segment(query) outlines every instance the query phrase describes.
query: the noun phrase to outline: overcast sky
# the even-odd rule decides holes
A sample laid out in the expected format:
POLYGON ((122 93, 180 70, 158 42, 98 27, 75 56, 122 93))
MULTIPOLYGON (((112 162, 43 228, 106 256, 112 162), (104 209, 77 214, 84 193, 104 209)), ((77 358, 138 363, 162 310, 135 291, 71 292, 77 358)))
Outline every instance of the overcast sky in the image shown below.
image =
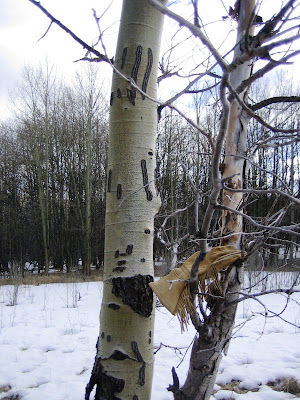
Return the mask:
MULTIPOLYGON (((24 65, 28 64, 35 65, 42 63, 47 59, 57 66, 58 71, 67 78, 73 76, 75 71, 81 68, 79 63, 73 63, 85 55, 84 49, 58 27, 53 25, 47 35, 42 40, 38 41, 46 31, 49 25, 49 19, 36 7, 27 0, 0 0, 0 117, 7 114, 6 105, 8 96, 8 92, 12 90, 24 65)), ((66 25, 85 41, 90 44, 97 39, 98 31, 91 8, 95 8, 98 14, 102 13, 111 1, 105 0, 42 0, 41 4, 58 19, 66 25)), ((114 49, 118 27, 117 23, 120 17, 121 5, 121 0, 116 0, 103 21, 103 28, 109 28, 105 39, 110 42, 109 49, 113 57, 114 49)))
MULTIPOLYGON (((38 41, 46 31, 49 25, 49 19, 36 7, 27 0, 0 0, 0 117, 8 114, 6 107, 9 92, 13 89, 25 64, 37 65, 39 63, 43 63, 46 59, 57 66, 57 70, 67 79, 83 64, 73 62, 83 57, 85 53, 81 46, 58 27, 53 25, 47 35, 42 40, 38 41)), ((88 43, 92 45, 98 36, 98 30, 92 12, 92 8, 96 9, 98 15, 102 14, 112 0, 41 0, 41 4, 58 19, 62 22, 88 43)), ((101 24, 102 29, 107 29, 105 39, 109 54, 112 58, 114 52, 122 1, 114 0, 112 5, 101 24)), ((203 0, 199 2, 200 14, 205 16, 206 20, 215 20, 222 19, 230 5, 234 6, 235 0, 203 0)), ((263 0, 261 13, 266 21, 279 9, 274 6, 281 4, 281 0, 263 0)), ((210 36, 224 38, 224 34, 220 29, 230 29, 230 22, 216 25, 212 24, 207 29, 211 29, 210 36)), ((182 12, 186 12, 185 17, 190 17, 192 10, 191 6, 185 7, 191 0, 178 0, 177 4, 184 5, 182 12)), ((110 79, 111 72, 101 66, 103 73, 110 79)), ((169 31, 165 29, 163 40, 163 46, 169 31)), ((231 27, 235 29, 235 23, 231 21, 231 27)))

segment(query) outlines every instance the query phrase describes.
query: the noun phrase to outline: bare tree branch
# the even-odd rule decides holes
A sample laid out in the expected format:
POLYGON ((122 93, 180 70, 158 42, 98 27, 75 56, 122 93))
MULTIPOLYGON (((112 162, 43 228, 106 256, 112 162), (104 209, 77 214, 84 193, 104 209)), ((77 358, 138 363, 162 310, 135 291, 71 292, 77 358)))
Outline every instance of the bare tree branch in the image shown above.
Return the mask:
POLYGON ((56 24, 68 34, 78 43, 84 48, 96 56, 97 56, 98 60, 99 61, 103 61, 112 64, 112 60, 107 57, 107 56, 102 54, 89 45, 81 39, 62 23, 58 20, 42 6, 40 2, 35 0, 29 0, 29 1, 41 10, 52 22, 43 37, 46 35, 50 28, 52 23, 56 24))
POLYGON ((300 50, 298 50, 281 59, 277 61, 272 60, 266 65, 262 68, 252 74, 249 78, 245 80, 236 88, 236 93, 240 93, 248 87, 255 81, 259 78, 263 77, 266 74, 275 68, 279 66, 287 63, 290 59, 296 57, 299 53, 300 55, 300 50))
POLYGON ((282 227, 276 226, 277 227, 272 226, 264 225, 257 222, 252 218, 246 214, 243 213, 234 209, 221 205, 215 205, 216 209, 225 210, 226 210, 241 216, 247 220, 253 225, 261 229, 264 229, 274 231, 282 232, 295 235, 300 237, 300 232, 295 231, 296 228, 297 230, 300 226, 300 223, 298 224, 287 226, 282 227))
POLYGON ((228 87, 231 93, 248 115, 256 120, 262 125, 274 132, 289 133, 299 132, 298 131, 298 129, 287 129, 277 128, 271 125, 258 115, 253 112, 250 107, 246 105, 244 101, 239 97, 238 93, 232 86, 228 80, 227 84, 227 88, 228 87))
POLYGON ((295 203, 296 204, 300 205, 300 199, 298 199, 295 197, 278 189, 234 189, 228 186, 224 183, 223 186, 223 188, 231 192, 236 192, 261 194, 273 194, 280 195, 289 199, 290 201, 295 203))
POLYGON ((227 64, 223 58, 217 50, 209 40, 203 33, 201 29, 191 23, 181 16, 175 13, 163 5, 163 4, 156 0, 148 0, 149 3, 161 12, 176 21, 181 25, 189 29, 194 36, 199 38, 204 45, 209 49, 213 56, 216 60, 218 64, 224 72, 227 71, 227 64))
POLYGON ((296 103, 300 102, 300 96, 278 96, 270 98, 261 101, 249 107, 254 111, 256 111, 264 107, 266 107, 272 104, 281 103, 296 103))

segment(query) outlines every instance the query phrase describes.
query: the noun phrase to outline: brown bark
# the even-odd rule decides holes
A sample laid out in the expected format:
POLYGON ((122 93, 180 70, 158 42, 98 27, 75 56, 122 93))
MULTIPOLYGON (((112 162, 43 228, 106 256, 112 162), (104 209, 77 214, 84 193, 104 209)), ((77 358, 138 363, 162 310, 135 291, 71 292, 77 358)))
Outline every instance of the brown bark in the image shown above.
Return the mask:
MULTIPOLYGON (((217 297, 212 294, 206 296, 211 313, 197 328, 198 334, 193 345, 188 376, 183 386, 180 388, 176 373, 173 368, 174 384, 168 388, 174 393, 174 400, 208 400, 212 394, 222 354, 227 352, 235 319, 237 294, 230 294, 239 292, 243 271, 242 262, 238 263, 222 274, 222 292, 217 297)), ((225 134, 225 160, 222 166, 222 178, 230 188, 239 189, 243 187, 243 178, 244 158, 239 157, 239 155, 245 156, 247 128, 249 117, 235 98, 231 100, 228 110, 228 100, 224 100, 224 90, 221 96, 223 107, 223 116, 217 145, 216 149, 220 148, 225 134)), ((247 37, 253 33, 252 21, 254 14, 255 0, 240 0, 239 5, 237 44, 234 56, 234 60, 238 58, 247 50, 247 37)), ((222 220, 222 231, 223 237, 221 244, 229 244, 240 248, 240 233, 242 229, 242 215, 238 215, 225 209, 222 220)), ((237 66, 229 75, 230 85, 235 89, 246 79, 251 75, 252 63, 248 61, 237 66)), ((231 192, 223 190, 223 204, 232 209, 237 210, 242 202, 243 194, 239 192, 231 192)), ((215 171, 213 176, 215 199, 211 199, 211 208, 215 206, 220 183, 219 171, 215 171)), ((238 95, 243 102, 247 99, 248 87, 238 95)), ((223 90, 228 78, 227 74, 224 74, 223 81, 223 90)))

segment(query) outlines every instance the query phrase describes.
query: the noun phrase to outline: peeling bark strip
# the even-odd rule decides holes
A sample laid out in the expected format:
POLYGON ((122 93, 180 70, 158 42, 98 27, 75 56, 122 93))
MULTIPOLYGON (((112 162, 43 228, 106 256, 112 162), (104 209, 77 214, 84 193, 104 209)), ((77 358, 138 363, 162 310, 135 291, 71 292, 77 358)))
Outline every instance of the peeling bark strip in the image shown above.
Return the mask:
POLYGON ((96 384, 97 386, 95 397, 95 400, 119 400, 116 394, 121 392, 125 386, 125 380, 116 378, 111 376, 107 375, 101 363, 102 360, 96 356, 90 380, 86 387, 85 396, 85 400, 89 400, 91 392, 96 384), (105 382, 105 385, 100 383, 105 382))
POLYGON ((121 66, 121 71, 124 67, 125 63, 127 54, 127 49, 128 49, 127 47, 123 49, 122 57, 121 66))
POLYGON ((117 199, 120 200, 122 196, 122 186, 123 185, 119 184, 117 186, 117 199))
POLYGON ((150 201, 153 199, 153 195, 149 187, 148 179, 148 175, 146 163, 146 160, 141 160, 141 166, 143 178, 143 186, 144 186, 147 197, 147 200, 150 201))
MULTIPOLYGON (((142 87, 142 91, 146 93, 148 83, 152 67, 153 63, 153 54, 151 49, 149 47, 148 50, 148 61, 146 69, 143 80, 142 87)), ((142 97, 143 101, 145 98, 145 97, 143 94, 142 97)))
POLYGON ((132 70, 131 74, 131 78, 133 79, 136 84, 137 82, 137 78, 138 72, 141 62, 143 49, 141 45, 138 45, 136 51, 136 55, 134 64, 132 70))
POLYGON ((107 192, 111 192, 111 185, 112 175, 112 171, 110 168, 108 176, 107 191, 107 192))
POLYGON ((150 275, 140 275, 140 274, 133 277, 120 277, 112 279, 112 292, 116 297, 121 298, 123 303, 129 306, 134 311, 138 314, 145 317, 149 317, 152 313, 153 307, 153 293, 149 285, 150 282, 153 282, 153 277, 150 275))

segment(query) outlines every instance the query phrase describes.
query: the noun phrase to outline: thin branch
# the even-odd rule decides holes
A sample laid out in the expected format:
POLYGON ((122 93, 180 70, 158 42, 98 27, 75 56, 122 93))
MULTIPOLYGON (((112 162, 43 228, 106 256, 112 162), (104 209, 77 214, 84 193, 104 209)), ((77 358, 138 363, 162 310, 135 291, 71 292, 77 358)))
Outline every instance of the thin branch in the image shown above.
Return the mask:
POLYGON ((184 94, 188 93, 189 90, 202 78, 207 75, 209 75, 210 76, 212 72, 211 71, 219 64, 215 63, 206 71, 202 73, 196 75, 196 79, 195 77, 184 89, 177 93, 172 97, 163 103, 162 102, 161 108, 173 103, 180 97, 184 94))
POLYGON ((263 229, 275 231, 282 232, 298 236, 300 237, 300 232, 297 232, 294 230, 300 228, 300 224, 296 224, 294 225, 281 227, 277 226, 275 226, 277 227, 264 225, 257 222, 252 218, 246 214, 243 213, 229 207, 222 205, 215 205, 216 209, 225 210, 236 214, 241 216, 247 220, 253 225, 261 229, 263 229))
MULTIPOLYGON (((199 252, 193 263, 191 270, 190 278, 188 282, 189 287, 191 296, 192 296, 191 300, 195 307, 195 301, 197 292, 198 282, 198 272, 200 263, 205 259, 206 253, 199 252)), ((199 331, 200 328, 202 324, 197 313, 196 306, 194 312, 189 316, 191 316, 191 320, 196 330, 199 331)), ((204 314, 204 317, 207 318, 206 314, 204 314)), ((202 307, 202 312, 204 312, 203 308, 202 307)))
POLYGON ((262 68, 252 74, 249 78, 244 80, 236 89, 236 91, 238 94, 242 92, 253 83, 253 82, 262 77, 267 73, 274 69, 274 68, 283 64, 285 64, 292 58, 300 54, 300 50, 298 50, 287 56, 278 61, 273 60, 266 65, 262 68))
POLYGON ((300 289, 287 289, 277 288, 279 289, 275 289, 263 292, 252 294, 248 294, 244 292, 230 292, 230 294, 238 294, 242 296, 235 300, 227 304, 237 304, 245 300, 249 299, 253 299, 257 300, 257 297, 259 297, 270 294, 276 294, 283 293, 289 295, 293 294, 294 293, 300 293, 300 289))
POLYGON ((266 107, 272 104, 281 103, 293 103, 300 102, 300 96, 276 96, 278 97, 274 97, 263 100, 249 107, 252 111, 256 111, 264 107, 266 107))
POLYGON ((300 199, 298 199, 295 197, 278 189, 234 189, 229 187, 225 184, 223 184, 223 188, 231 192, 238 192, 247 193, 254 194, 252 193, 259 194, 276 194, 287 198, 291 201, 299 205, 300 205, 300 199))
POLYGON ((206 137, 212 149, 212 152, 214 152, 214 144, 211 135, 203 130, 194 122, 188 117, 184 114, 176 107, 175 106, 170 104, 171 105, 168 105, 169 108, 174 110, 175 111, 182 117, 192 126, 204 136, 206 137))
POLYGON ((289 0, 287 4, 283 7, 282 7, 280 11, 268 21, 265 23, 263 27, 255 37, 253 46, 257 46, 256 47, 265 42, 274 36, 278 32, 276 31, 275 30, 277 25, 280 23, 282 24, 285 16, 292 9, 294 4, 296 0, 289 0))
MULTIPOLYGON (((232 86, 228 80, 227 84, 227 88, 228 87, 231 93, 240 105, 248 115, 256 120, 262 125, 274 132, 289 133, 290 133, 298 132, 298 129, 287 129, 277 128, 273 126, 272 126, 266 122, 258 115, 253 112, 250 107, 248 107, 242 99, 241 100, 238 93, 232 86)), ((300 54, 300 49, 299 52, 300 54)))
POLYGON ((51 21, 49 25, 49 26, 44 34, 39 40, 38 38, 38 42, 44 38, 46 36, 50 29, 53 23, 53 21, 51 21))
MULTIPOLYGON (((112 64, 112 60, 107 57, 107 56, 102 54, 89 45, 81 39, 62 23, 58 20, 42 6, 40 2, 35 0, 29 0, 29 1, 41 10, 52 22, 56 24, 68 34, 78 43, 84 48, 98 57, 99 61, 103 61, 112 64)), ((50 25, 46 33, 49 31, 51 24, 50 25)))
POLYGON ((201 29, 196 26, 181 16, 175 13, 163 5, 163 4, 156 0, 148 0, 148 2, 162 13, 168 16, 179 23, 181 25, 187 27, 194 36, 199 38, 203 44, 207 47, 212 54, 223 71, 226 72, 227 70, 227 64, 221 55, 209 40, 202 32, 201 29))
POLYGON ((219 82, 218 82, 214 84, 205 88, 201 89, 190 90, 186 90, 185 93, 192 94, 196 94, 201 93, 212 90, 212 89, 216 87, 221 83, 219 82))

